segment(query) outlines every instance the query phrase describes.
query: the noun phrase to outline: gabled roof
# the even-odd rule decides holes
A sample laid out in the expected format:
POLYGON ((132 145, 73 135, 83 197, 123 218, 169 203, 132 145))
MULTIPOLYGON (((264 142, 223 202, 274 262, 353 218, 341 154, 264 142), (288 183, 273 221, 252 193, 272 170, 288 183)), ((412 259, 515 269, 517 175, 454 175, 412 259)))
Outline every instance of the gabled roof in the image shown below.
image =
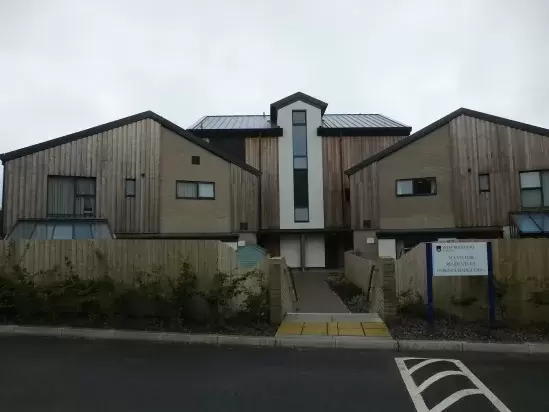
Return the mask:
POLYGON ((328 104, 322 101, 301 92, 298 92, 293 94, 275 102, 270 105, 271 122, 276 125, 277 119, 278 110, 295 102, 300 101, 308 104, 318 108, 321 110, 321 114, 324 115, 328 104))
POLYGON ((151 119, 157 122, 166 128, 217 156, 246 170, 260 176, 260 171, 255 168, 236 158, 221 151, 190 132, 185 130, 177 125, 166 119, 151 111, 146 111, 137 114, 84 130, 71 134, 6 153, 0 155, 0 159, 3 164, 7 161, 11 160, 60 145, 81 139, 142 120, 151 119))
POLYGON ((368 166, 384 158, 418 140, 448 123, 459 116, 464 115, 486 121, 521 130, 532 133, 549 137, 549 129, 539 127, 488 114, 465 108, 461 108, 441 118, 415 133, 355 165, 345 171, 346 175, 351 175, 368 166))

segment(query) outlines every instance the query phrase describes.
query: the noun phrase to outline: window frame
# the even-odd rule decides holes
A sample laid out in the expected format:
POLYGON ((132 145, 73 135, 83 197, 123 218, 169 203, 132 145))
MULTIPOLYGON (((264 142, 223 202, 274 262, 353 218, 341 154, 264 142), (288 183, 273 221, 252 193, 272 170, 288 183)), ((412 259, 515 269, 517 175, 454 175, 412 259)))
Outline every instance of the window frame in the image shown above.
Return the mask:
POLYGON ((215 182, 209 181, 200 181, 180 180, 176 180, 175 191, 175 199, 198 200, 216 200, 216 187, 215 182), (188 183, 196 185, 196 192, 197 196, 195 197, 179 196, 177 188, 179 183, 188 183), (213 197, 204 197, 199 195, 199 184, 211 184, 213 187, 213 197))
POLYGON ((46 216, 51 217, 88 217, 82 213, 83 214, 77 214, 76 212, 77 198, 91 198, 92 200, 93 213, 91 217, 96 217, 97 199, 97 178, 94 176, 70 176, 64 175, 48 174, 47 177, 46 184, 48 185, 46 189, 46 216), (50 214, 48 210, 50 192, 49 191, 49 186, 48 181, 50 178, 57 179, 62 179, 69 180, 73 181, 73 197, 72 214, 50 214), (94 195, 84 194, 78 194, 78 180, 93 180, 94 184, 94 195))
POLYGON ((395 182, 395 193, 396 197, 415 197, 436 196, 438 193, 438 185, 436 179, 436 177, 432 176, 428 176, 430 177, 420 177, 414 178, 396 179, 395 182), (414 184, 413 182, 416 180, 429 180, 434 181, 435 187, 435 188, 434 192, 422 194, 414 194, 416 193, 408 194, 399 194, 398 191, 398 183, 404 181, 412 181, 412 189, 414 188, 414 184))
POLYGON ((125 181, 125 185, 124 189, 126 199, 127 198, 135 198, 136 196, 137 190, 137 186, 136 179, 134 178, 126 178, 125 181), (128 194, 127 185, 129 182, 133 182, 134 186, 134 193, 132 194, 128 194))
POLYGON ((545 194, 543 187, 543 180, 542 173, 547 172, 549 175, 549 169, 536 169, 532 170, 519 170, 518 178, 519 188, 519 193, 521 209, 526 210, 549 210, 549 205, 547 206, 544 205, 545 194), (541 206, 523 206, 522 197, 522 191, 540 191, 541 195, 541 206), (534 187, 522 188, 521 183, 521 173, 538 173, 539 177, 540 187, 534 187))
POLYGON ((479 193, 487 193, 491 191, 491 184, 490 177, 490 173, 479 173, 478 176, 479 193), (481 177, 486 177, 487 179, 488 184, 487 185, 487 189, 482 189, 481 186, 481 177))

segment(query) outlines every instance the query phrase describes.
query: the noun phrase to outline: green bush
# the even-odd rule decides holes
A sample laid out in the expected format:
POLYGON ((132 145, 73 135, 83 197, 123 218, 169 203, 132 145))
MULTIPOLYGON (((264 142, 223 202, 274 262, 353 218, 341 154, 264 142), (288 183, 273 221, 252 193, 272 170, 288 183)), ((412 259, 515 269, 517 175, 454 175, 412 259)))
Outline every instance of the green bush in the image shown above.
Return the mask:
POLYGON ((0 262, 0 321, 32 322, 41 321, 63 322, 83 318, 87 323, 108 322, 123 319, 151 319, 156 324, 176 324, 195 323, 199 321, 195 314, 196 303, 201 300, 207 303, 208 311, 207 319, 212 326, 223 326, 227 319, 242 315, 242 319, 255 323, 265 322, 268 318, 267 290, 264 275, 256 270, 242 275, 215 273, 210 291, 199 291, 197 287, 197 277, 188 261, 181 259, 178 272, 175 277, 167 275, 163 266, 152 267, 150 271, 136 270, 132 284, 115 281, 109 275, 111 269, 107 260, 99 250, 94 255, 103 269, 103 276, 97 279, 81 279, 72 263, 66 256, 63 266, 32 274, 21 267, 21 259, 9 251, 4 262, 0 262), (252 278, 259 284, 257 288, 246 287, 245 283, 252 278), (240 299, 241 305, 234 304, 240 299))

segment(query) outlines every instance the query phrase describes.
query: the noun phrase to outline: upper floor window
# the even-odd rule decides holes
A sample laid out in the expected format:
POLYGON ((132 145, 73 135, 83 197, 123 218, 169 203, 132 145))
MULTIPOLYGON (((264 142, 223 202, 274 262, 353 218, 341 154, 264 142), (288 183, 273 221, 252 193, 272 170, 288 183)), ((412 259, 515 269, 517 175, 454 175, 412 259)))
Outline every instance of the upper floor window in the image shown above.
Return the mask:
POLYGON ((134 179, 126 179, 125 182, 125 196, 128 197, 135 197, 136 193, 136 180, 134 179))
POLYGON ((396 196, 419 196, 436 195, 437 191, 436 178, 432 177, 433 178, 424 178, 404 179, 396 181, 396 196))
POLYGON ((96 178, 82 177, 54 176, 48 176, 47 209, 48 216, 95 216, 96 178))
POLYGON ((480 174, 478 175, 479 185, 479 191, 482 192, 489 192, 490 190, 490 183, 489 174, 480 174))
POLYGON ((211 182, 182 181, 181 181, 176 181, 176 199, 215 199, 215 183, 211 182))
POLYGON ((521 203, 523 208, 534 208, 549 207, 549 171, 535 171, 531 172, 521 172, 520 175, 521 203))
POLYGON ((309 222, 309 195, 308 174, 307 141, 307 124, 306 111, 300 110, 292 111, 292 133, 293 155, 293 173, 294 195, 294 222, 309 222))

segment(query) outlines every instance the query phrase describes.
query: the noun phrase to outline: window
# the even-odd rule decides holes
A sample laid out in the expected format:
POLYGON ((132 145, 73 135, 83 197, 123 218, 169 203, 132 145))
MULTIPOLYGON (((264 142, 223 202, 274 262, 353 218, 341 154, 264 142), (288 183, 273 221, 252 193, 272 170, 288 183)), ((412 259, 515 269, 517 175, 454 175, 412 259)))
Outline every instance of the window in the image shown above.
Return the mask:
POLYGON ((135 197, 136 193, 136 180, 134 179, 126 179, 125 184, 125 196, 128 197, 135 197))
POLYGON ((307 132, 306 111, 292 111, 292 133, 294 180, 294 222, 309 222, 309 198, 308 194, 309 190, 308 183, 307 132))
POLYGON ((413 179, 397 180, 396 183, 396 196, 417 196, 436 195, 437 191, 435 178, 417 178, 413 179))
POLYGON ((520 172, 521 202, 523 208, 534 208, 549 207, 549 171, 536 171, 532 172, 520 172))
POLYGON ((490 190, 490 183, 489 174, 479 174, 478 179, 479 177, 479 191, 482 192, 489 192, 490 190))
POLYGON ((181 181, 176 181, 176 199, 215 199, 215 183, 211 182, 203 182, 181 181))
POLYGON ((200 165, 200 156, 192 156, 191 161, 192 159, 192 164, 195 165, 200 165))
POLYGON ((95 215, 96 182, 94 178, 55 176, 48 176, 47 209, 48 216, 80 216, 91 217, 95 215))

